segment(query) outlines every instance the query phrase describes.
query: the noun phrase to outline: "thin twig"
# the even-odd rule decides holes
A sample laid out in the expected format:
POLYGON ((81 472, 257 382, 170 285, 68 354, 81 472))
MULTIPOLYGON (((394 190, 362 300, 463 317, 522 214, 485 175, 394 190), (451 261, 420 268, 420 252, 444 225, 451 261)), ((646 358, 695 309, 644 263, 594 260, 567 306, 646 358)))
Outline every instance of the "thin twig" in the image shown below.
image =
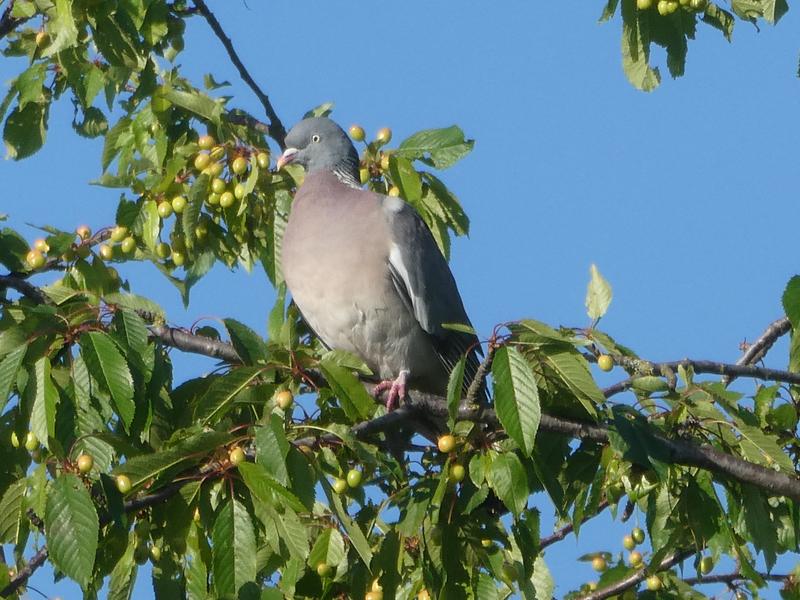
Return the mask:
MULTIPOLYGON (((732 584, 741 581, 749 581, 749 578, 739 573, 735 572, 733 573, 714 575, 705 575, 701 577, 692 577, 682 579, 685 583, 692 586, 697 585, 714 584, 721 583, 732 584)), ((763 572, 759 572, 758 575, 765 580, 777 582, 782 582, 787 580, 792 575, 786 574, 776 574, 763 572)))
MULTIPOLYGON (((790 332, 792 328, 791 323, 787 317, 783 317, 774 321, 769 325, 758 339, 750 345, 740 358, 736 362, 737 365, 751 365, 761 361, 777 340, 784 335, 790 332)), ((723 378, 723 382, 726 386, 736 378, 733 376, 727 376, 723 378)))
POLYGON ((210 10, 204 0, 194 0, 195 6, 205 19, 228 53, 229 57, 239 73, 242 79, 254 93, 261 103, 270 121, 269 135, 278 142, 281 149, 285 148, 286 131, 283 125, 274 109, 268 96, 256 83, 246 68, 233 47, 232 41, 227 35, 214 15, 210 10))
MULTIPOLYGON (((574 524, 570 523, 548 536, 542 537, 539 541, 539 548, 542 550, 547 547, 566 538, 571 533, 574 531, 574 524)), ((582 524, 600 515, 610 504, 608 500, 602 500, 598 505, 596 510, 593 514, 584 516, 581 521, 582 524)))
POLYGON ((676 553, 662 561, 657 569, 641 569, 630 575, 603 588, 581 597, 581 600, 602 600, 621 593, 628 589, 635 587, 645 580, 649 575, 666 570, 682 562, 686 559, 694 554, 696 550, 685 550, 676 553))
MULTIPOLYGON (((656 363, 650 363, 646 361, 623 359, 621 363, 628 361, 636 368, 646 366, 649 373, 659 374, 666 370, 675 370, 679 367, 692 368, 695 373, 700 373, 720 375, 731 377, 746 377, 756 379, 781 382, 800 385, 800 374, 787 371, 749 365, 724 363, 706 360, 696 360, 686 359, 675 361, 656 363)), ((619 382, 602 390, 606 398, 625 391, 632 387, 636 379, 648 373, 642 373, 619 382)))
POLYGON ((0 591, 0 597, 8 597, 24 584, 40 566, 44 564, 49 554, 46 546, 37 551, 24 567, 18 571, 16 575, 11 579, 7 586, 0 591))

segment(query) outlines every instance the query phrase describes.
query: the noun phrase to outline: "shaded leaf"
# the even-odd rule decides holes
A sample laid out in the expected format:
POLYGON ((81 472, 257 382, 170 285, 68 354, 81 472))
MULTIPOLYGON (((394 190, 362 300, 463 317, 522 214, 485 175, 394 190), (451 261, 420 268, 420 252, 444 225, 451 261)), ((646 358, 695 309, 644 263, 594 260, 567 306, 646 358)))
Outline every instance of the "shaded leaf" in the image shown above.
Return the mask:
POLYGON ((532 369, 520 352, 512 346, 503 346, 496 351, 492 361, 492 373, 494 381, 494 402, 497 415, 506 432, 517 444, 526 456, 530 455, 533 448, 541 416, 537 385, 532 369))
POLYGON ((236 499, 229 499, 218 511, 212 531, 213 547, 213 570, 214 584, 217 594, 224 597, 235 597, 242 585, 256 578, 256 543, 255 534, 250 516, 244 505, 236 499))
POLYGON ((86 589, 91 579, 98 542, 99 523, 94 504, 86 488, 78 477, 72 474, 66 473, 56 478, 52 483, 48 494, 44 521, 47 534, 49 557, 57 568, 86 589))

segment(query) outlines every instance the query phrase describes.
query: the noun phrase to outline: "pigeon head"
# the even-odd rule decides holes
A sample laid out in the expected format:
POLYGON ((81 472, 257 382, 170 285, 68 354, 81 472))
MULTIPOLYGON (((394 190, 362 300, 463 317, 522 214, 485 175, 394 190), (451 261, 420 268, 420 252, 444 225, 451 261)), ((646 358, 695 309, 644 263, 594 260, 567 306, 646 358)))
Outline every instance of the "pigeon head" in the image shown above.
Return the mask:
POLYGON ((309 174, 318 171, 330 171, 347 184, 359 187, 359 157, 349 138, 339 125, 325 117, 304 118, 289 131, 285 140, 286 149, 277 161, 278 168, 290 163, 302 165, 309 174))

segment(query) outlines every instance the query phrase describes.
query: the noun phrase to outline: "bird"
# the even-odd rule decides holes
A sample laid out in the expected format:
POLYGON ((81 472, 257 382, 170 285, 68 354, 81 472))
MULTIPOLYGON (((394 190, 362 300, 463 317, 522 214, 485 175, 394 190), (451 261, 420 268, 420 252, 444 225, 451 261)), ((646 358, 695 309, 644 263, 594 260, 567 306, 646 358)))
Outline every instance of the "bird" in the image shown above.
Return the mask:
POLYGON ((281 264, 285 282, 304 320, 327 348, 347 351, 361 358, 379 380, 373 391, 376 397, 387 390, 386 407, 389 412, 408 396, 409 389, 445 396, 451 371, 462 356, 466 356, 463 392, 476 374, 482 355, 477 335, 442 326, 455 323, 472 327, 451 271, 432 234, 418 212, 402 199, 361 188, 358 153, 343 128, 327 117, 309 117, 298 122, 285 137, 285 149, 277 161, 278 170, 288 164, 302 165, 306 176, 294 195, 282 242, 281 264))

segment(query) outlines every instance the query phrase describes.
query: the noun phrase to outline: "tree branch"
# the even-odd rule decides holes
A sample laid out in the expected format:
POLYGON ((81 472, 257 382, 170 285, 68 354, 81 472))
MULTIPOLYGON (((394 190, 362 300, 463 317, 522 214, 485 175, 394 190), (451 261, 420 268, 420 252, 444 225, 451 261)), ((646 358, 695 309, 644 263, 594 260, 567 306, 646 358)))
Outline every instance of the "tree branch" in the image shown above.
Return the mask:
POLYGON ((229 343, 189 332, 183 329, 160 325, 151 325, 149 328, 150 336, 158 340, 165 345, 186 352, 220 359, 230 363, 237 364, 242 362, 234 347, 229 343))
MULTIPOLYGON (((786 371, 748 365, 724 363, 706 360, 698 360, 684 359, 675 361, 656 363, 623 357, 614 357, 618 364, 639 371, 644 366, 650 374, 660 375, 665 370, 677 370, 678 367, 691 368, 697 373, 720 375, 732 378, 741 377, 781 382, 800 385, 800 374, 786 371)), ((604 389, 603 392, 606 398, 625 391, 631 388, 636 379, 647 374, 645 371, 641 373, 617 383, 604 389)))
MULTIPOLYGON (((571 533, 574 531, 574 524, 570 523, 548 536, 542 537, 539 541, 539 548, 542 550, 549 546, 566 538, 571 533)), ((598 505, 597 509, 593 514, 584 516, 581 521, 582 524, 600 515, 610 504, 608 500, 602 500, 598 505)))
POLYGON ((50 304, 49 299, 42 290, 20 277, 13 275, 0 275, 0 289, 13 289, 35 302, 41 304, 50 304))
POLYGON ((215 16, 210 10, 204 0, 193 0, 196 7, 208 23, 210 27, 225 48, 232 62, 238 71, 242 79, 254 93, 261 103, 270 121, 269 135, 278 142, 281 149, 285 149, 286 130, 276 113, 267 94, 259 87, 249 73, 233 47, 232 41, 226 34, 215 16))
MULTIPOLYGON (((758 362, 763 359, 766 354, 780 337, 791 331, 792 327, 788 317, 783 317, 771 323, 757 340, 750 345, 740 358, 736 362, 737 365, 751 365, 758 362)), ((723 380, 726 386, 736 378, 726 376, 723 380)))
MULTIPOLYGON (((800 479, 742 459, 718 450, 712 447, 681 439, 672 439, 653 433, 650 438, 672 463, 705 469, 713 473, 757 486, 772 495, 786 496, 800 501, 800 479)), ((163 326, 151 328, 151 332, 163 343, 186 351, 223 359, 236 363, 241 362, 233 347, 228 343, 189 333, 178 329, 163 326)), ((540 424, 540 430, 602 444, 608 443, 609 428, 603 425, 569 419, 542 413, 540 424)), ((446 398, 412 390, 407 406, 411 409, 413 418, 432 416, 444 420, 448 417, 446 398)), ((494 410, 488 407, 460 407, 459 419, 482 422, 497 430, 501 426, 494 410)), ((655 365, 698 365, 700 369, 706 364, 714 366, 703 372, 738 370, 753 376, 754 370, 763 375, 765 370, 747 366, 739 366, 707 361, 690 361, 686 360, 655 365)), ((800 378, 796 373, 776 372, 782 375, 800 378)))
POLYGON ((612 584, 582 597, 581 600, 602 600, 621 593, 630 588, 636 586, 647 578, 651 574, 669 569, 683 561, 694 554, 695 550, 686 550, 676 553, 662 561, 657 569, 640 569, 631 575, 612 584))
POLYGON ((14 4, 13 0, 12 0, 3 12, 2 17, 0 17, 0 39, 2 39, 11 32, 19 25, 27 21, 30 18, 14 18, 12 15, 14 4))
MULTIPOLYGON (((701 577, 696 577, 684 578, 683 581, 689 585, 701 585, 721 583, 732 584, 739 581, 749 581, 749 579, 738 572, 715 575, 705 575, 701 577)), ((779 582, 785 581, 791 576, 788 574, 775 574, 763 572, 757 573, 762 579, 770 581, 779 582)))

